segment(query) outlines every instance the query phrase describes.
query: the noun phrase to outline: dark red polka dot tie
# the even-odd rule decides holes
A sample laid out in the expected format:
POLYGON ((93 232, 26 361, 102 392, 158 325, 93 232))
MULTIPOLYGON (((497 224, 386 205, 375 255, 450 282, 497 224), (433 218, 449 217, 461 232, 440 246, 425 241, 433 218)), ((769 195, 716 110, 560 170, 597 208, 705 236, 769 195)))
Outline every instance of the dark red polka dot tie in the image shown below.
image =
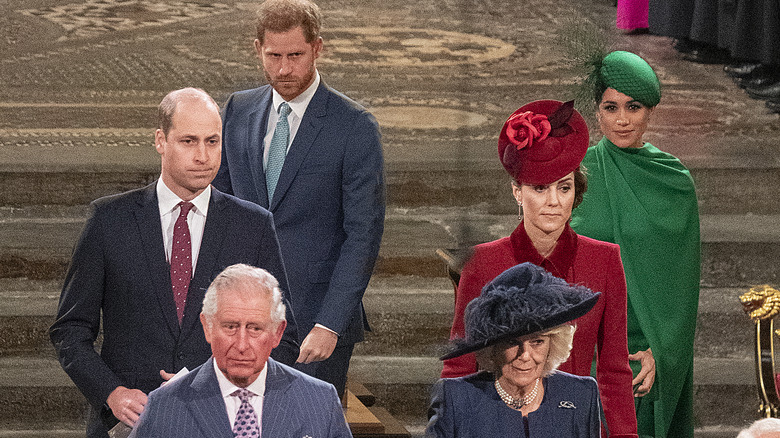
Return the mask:
POLYGON ((237 396, 242 401, 237 414, 233 429, 233 433, 234 437, 239 438, 247 437, 248 438, 260 438, 258 423, 258 419, 255 410, 249 402, 249 399, 252 393, 245 389, 241 389, 232 393, 233 396, 237 396))
POLYGON ((186 303, 186 299, 192 273, 192 256, 191 241, 187 218, 189 211, 194 207, 192 203, 183 201, 178 204, 180 207, 180 214, 174 225, 170 269, 172 288, 177 311, 178 320, 181 325, 183 317, 186 303))

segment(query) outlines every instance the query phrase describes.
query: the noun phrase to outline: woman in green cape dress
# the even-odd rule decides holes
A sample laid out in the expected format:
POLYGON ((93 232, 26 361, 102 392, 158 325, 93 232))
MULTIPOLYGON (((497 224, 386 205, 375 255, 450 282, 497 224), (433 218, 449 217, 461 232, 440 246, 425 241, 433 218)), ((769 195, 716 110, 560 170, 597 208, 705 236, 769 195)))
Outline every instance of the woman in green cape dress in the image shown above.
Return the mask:
POLYGON ((689 172, 677 158, 641 140, 649 120, 660 99, 660 84, 652 68, 641 58, 633 53, 619 51, 608 54, 596 67, 590 79, 598 106, 597 116, 604 138, 588 150, 582 165, 587 169, 589 186, 583 202, 574 213, 571 226, 579 234, 620 245, 628 289, 628 340, 640 436, 684 438, 693 436, 693 346, 698 304, 700 272, 700 241, 698 208, 694 184, 689 172))

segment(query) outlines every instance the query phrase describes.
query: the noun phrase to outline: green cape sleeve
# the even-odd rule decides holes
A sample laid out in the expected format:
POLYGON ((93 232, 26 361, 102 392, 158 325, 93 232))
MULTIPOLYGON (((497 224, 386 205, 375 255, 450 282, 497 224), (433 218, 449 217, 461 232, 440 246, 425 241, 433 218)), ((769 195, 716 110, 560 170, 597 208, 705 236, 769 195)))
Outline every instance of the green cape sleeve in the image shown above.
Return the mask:
POLYGON ((698 304, 700 273, 700 243, 698 205, 693 181, 687 168, 676 158, 647 143, 642 148, 620 149, 605 138, 589 149, 583 162, 588 174, 588 190, 581 205, 573 211, 572 229, 582 235, 619 244, 625 270, 629 303, 635 314, 639 327, 629 327, 628 333, 641 333, 652 349, 656 363, 656 387, 658 396, 654 409, 655 436, 693 437, 692 382, 693 346, 698 304))

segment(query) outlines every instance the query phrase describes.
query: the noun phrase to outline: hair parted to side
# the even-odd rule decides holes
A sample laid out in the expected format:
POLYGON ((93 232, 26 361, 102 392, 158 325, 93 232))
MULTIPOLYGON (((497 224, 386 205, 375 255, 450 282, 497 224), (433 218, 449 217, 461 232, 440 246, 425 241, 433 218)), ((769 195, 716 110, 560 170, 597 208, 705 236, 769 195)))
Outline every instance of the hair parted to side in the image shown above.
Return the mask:
MULTIPOLYGON (((571 324, 561 324, 539 334, 549 336, 549 349, 548 356, 543 368, 543 377, 546 377, 553 373, 560 365, 568 359, 572 346, 574 333, 577 328, 571 324)), ((505 343, 499 343, 475 352, 477 362, 480 369, 485 370, 494 374, 496 378, 500 377, 503 357, 503 350, 507 348, 505 343)), ((534 334, 523 337, 534 337, 534 334)))
POLYGON ((320 32, 322 19, 319 7, 314 3, 308 0, 267 0, 261 4, 257 14, 256 31, 259 42, 263 46, 265 32, 285 32, 300 26, 307 43, 312 43, 320 37, 320 32))
POLYGON ((164 97, 158 107, 157 119, 158 123, 158 128, 167 136, 172 126, 172 120, 176 109, 179 103, 185 100, 202 100, 213 105, 219 113, 219 106, 210 95, 200 88, 189 87, 172 91, 164 97))
POLYGON ((262 295, 271 299, 271 320, 277 324, 286 319, 285 314, 286 309, 277 280, 267 271, 263 269, 244 264, 234 264, 224 269, 212 282, 206 292, 203 302, 202 313, 207 316, 207 320, 211 325, 213 316, 217 313, 220 294, 240 286, 249 286, 243 290, 248 290, 258 295, 262 295))

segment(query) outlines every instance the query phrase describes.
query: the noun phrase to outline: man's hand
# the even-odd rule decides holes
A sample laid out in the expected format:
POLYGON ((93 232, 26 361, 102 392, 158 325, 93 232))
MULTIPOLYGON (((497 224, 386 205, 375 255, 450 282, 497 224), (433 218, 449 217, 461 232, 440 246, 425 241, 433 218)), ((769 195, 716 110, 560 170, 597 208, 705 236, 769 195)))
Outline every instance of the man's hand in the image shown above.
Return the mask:
POLYGON ((131 389, 120 386, 109 394, 107 402, 115 417, 128 426, 133 427, 141 414, 147 401, 147 395, 138 389, 131 389))
POLYGON ((655 377, 655 361, 651 349, 647 349, 646 351, 638 351, 637 353, 628 355, 628 359, 631 361, 640 361, 641 369, 637 375, 632 381, 632 385, 634 386, 634 393, 635 397, 642 397, 648 394, 654 383, 655 377))
POLYGON ((163 370, 160 370, 159 373, 163 380, 163 383, 160 385, 162 386, 169 382, 168 381, 176 375, 175 373, 169 373, 163 370))
POLYGON ((302 343, 299 356, 297 362, 306 364, 327 359, 333 352, 336 346, 338 339, 338 335, 326 329, 319 327, 314 327, 306 337, 302 343))

